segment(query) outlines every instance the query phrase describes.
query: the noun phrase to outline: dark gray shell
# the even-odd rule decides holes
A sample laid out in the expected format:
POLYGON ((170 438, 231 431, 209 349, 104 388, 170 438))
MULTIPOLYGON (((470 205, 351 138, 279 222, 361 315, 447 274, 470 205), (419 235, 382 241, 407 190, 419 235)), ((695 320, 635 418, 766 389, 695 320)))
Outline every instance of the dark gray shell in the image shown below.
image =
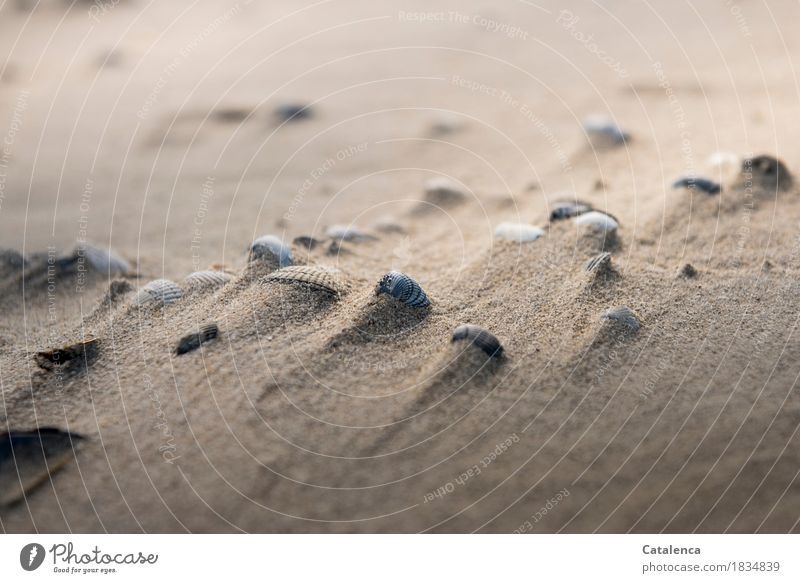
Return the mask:
POLYGON ((761 155, 751 158, 745 159, 742 164, 741 174, 747 183, 748 178, 763 187, 774 188, 781 190, 786 190, 792 187, 793 181, 793 177, 783 162, 775 157, 768 155, 761 155))
POLYGON ((219 331, 218 326, 212 322, 201 327, 198 332, 191 333, 181 338, 178 343, 174 351, 176 355, 181 355, 197 349, 203 344, 208 342, 218 337, 219 331))
POLYGON ((91 337, 79 342, 53 349, 41 351, 36 353, 36 361, 39 366, 46 370, 52 370, 58 367, 74 364, 79 367, 85 364, 89 364, 97 357, 99 350, 100 342, 99 338, 91 337))
POLYGON ((204 270, 195 272, 187 276, 184 280, 184 284, 188 287, 195 289, 208 289, 220 287, 224 285, 231 280, 231 276, 225 272, 213 270, 204 270))
POLYGON ((249 255, 248 261, 262 260, 262 259, 274 261, 280 267, 286 267, 293 263, 291 248, 283 243, 281 239, 272 235, 265 235, 255 240, 251 245, 249 255))
POLYGON ((0 506, 8 506, 24 498, 28 492, 48 480, 50 476, 75 457, 75 452, 85 438, 83 436, 53 428, 43 427, 32 431, 11 431, 0 435, 0 482, 3 486, 0 490, 0 506))
POLYGON ((182 297, 183 293, 180 287, 172 281, 164 279, 160 279, 149 282, 145 287, 143 287, 137 295, 135 301, 136 305, 156 304, 167 305, 177 302, 182 297))
POLYGON ((638 331, 640 327, 640 323, 638 318, 632 310, 626 306, 622 306, 608 310, 603 314, 603 319, 622 326, 632 331, 638 331))
POLYGON ((102 248, 90 243, 82 243, 70 254, 59 258, 56 264, 62 270, 69 272, 79 269, 80 265, 84 263, 94 271, 101 273, 112 274, 126 274, 130 272, 131 268, 129 263, 109 249, 102 248))
POLYGON ((473 345, 479 348, 489 356, 498 358, 503 355, 503 348, 499 340, 492 334, 486 330, 478 326, 469 324, 464 324, 455 329, 452 336, 452 342, 468 341, 473 345))
POLYGON ((314 266, 290 266, 274 272, 267 276, 267 280, 270 281, 288 284, 304 284, 312 288, 337 295, 341 292, 342 287, 333 271, 314 266))
POLYGON ((631 139, 629 134, 621 129, 618 125, 611 120, 603 116, 590 116, 584 120, 584 129, 592 141, 603 144, 620 145, 631 139))
POLYGON ((612 257, 610 253, 606 252, 603 252, 593 257, 586 263, 584 268, 587 273, 600 273, 608 270, 611 266, 611 261, 612 257))
POLYGON ((277 107, 274 112, 275 116, 278 120, 283 122, 290 121, 299 121, 313 117, 313 110, 310 105, 299 103, 285 103, 277 107))
POLYGON ((353 225, 333 225, 327 229, 326 233, 328 237, 338 241, 357 242, 361 242, 377 240, 378 238, 363 231, 359 228, 353 225))
POLYGON ((685 176, 679 178, 673 182, 672 187, 675 188, 684 188, 692 190, 699 190, 711 195, 721 193, 721 185, 709 179, 689 176, 685 176))
POLYGON ((293 244, 307 249, 311 250, 315 248, 323 242, 310 236, 299 236, 293 239, 293 244))
POLYGON ((438 206, 446 206, 462 202, 467 198, 467 195, 460 185, 451 179, 444 177, 434 177, 427 181, 424 188, 426 201, 438 206))
POLYGON ((392 271, 383 276, 378 285, 377 294, 385 293, 389 295, 411 307, 418 308, 423 308, 429 306, 430 302, 426 294, 419 284, 411 277, 400 272, 392 271))
POLYGON ((550 221, 555 221, 562 220, 574 217, 592 210, 591 205, 577 200, 571 201, 557 201, 551 206, 550 215, 550 221))

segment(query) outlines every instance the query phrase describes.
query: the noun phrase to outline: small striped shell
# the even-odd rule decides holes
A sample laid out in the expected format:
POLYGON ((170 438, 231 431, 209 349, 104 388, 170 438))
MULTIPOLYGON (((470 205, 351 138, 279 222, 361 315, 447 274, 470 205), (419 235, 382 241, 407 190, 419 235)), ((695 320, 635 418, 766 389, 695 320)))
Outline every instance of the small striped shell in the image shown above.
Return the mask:
POLYGON ((621 306, 623 307, 614 308, 607 311, 603 314, 603 319, 622 326, 632 331, 638 331, 640 327, 640 323, 638 318, 632 310, 626 306, 621 306))
POLYGON ((288 245, 285 245, 281 239, 272 235, 265 235, 255 240, 251 245, 249 255, 248 261, 252 261, 264 259, 275 261, 279 267, 285 267, 291 265, 293 261, 291 249, 288 245))
POLYGON ((721 191, 721 186, 720 184, 708 179, 689 176, 679 178, 673 182, 672 187, 676 189, 679 188, 684 188, 692 190, 700 190, 710 195, 717 194, 721 191))
POLYGON ((581 226, 587 227, 595 231, 608 233, 616 231, 619 225, 615 219, 609 215, 598 211, 592 211, 580 215, 575 218, 575 224, 581 226))
POLYGON ((556 221, 571 218, 586 213, 592 210, 591 205, 577 200, 573 200, 571 201, 558 201, 553 203, 550 212, 550 221, 556 221))
POLYGON ((231 276, 225 272, 213 270, 204 270, 195 272, 187 276, 184 280, 184 284, 188 287, 195 289, 208 289, 220 287, 224 285, 231 280, 231 276))
POLYGON ((478 326, 469 324, 464 324, 455 329, 452 336, 452 342, 468 341, 491 357, 501 357, 503 354, 503 348, 499 340, 492 334, 486 330, 478 326))
POLYGON ((156 304, 167 305, 177 302, 183 295, 180 287, 172 281, 164 279, 158 279, 148 283, 145 287, 143 287, 137 295, 135 301, 135 305, 142 305, 154 303, 156 304))
POLYGON ((610 269, 612 256, 607 252, 603 252, 593 257, 586 263, 584 268, 587 273, 601 273, 610 269))
POLYGON ((409 306, 416 308, 423 308, 429 306, 430 302, 426 294, 419 284, 411 277, 400 272, 392 271, 383 276, 378 285, 376 292, 378 294, 386 293, 409 306))
POLYGON ((505 222, 498 225, 495 230, 494 234, 496 239, 518 242, 520 243, 533 241, 539 238, 545 234, 541 228, 529 224, 519 223, 505 222))
POLYGON ((290 266, 274 272, 267 276, 267 281, 271 281, 289 284, 304 284, 312 288, 337 295, 341 292, 341 286, 336 277, 334 272, 319 267, 311 266, 290 266))
POLYGON ((365 232, 353 225, 340 225, 342 224, 329 227, 326 232, 327 236, 335 240, 353 242, 361 242, 375 240, 378 238, 365 232))
POLYGON ((78 258, 82 255, 95 270, 102 273, 120 274, 124 274, 129 272, 131 268, 129 262, 117 255, 112 250, 101 248, 89 243, 85 243, 77 248, 76 253, 78 258))

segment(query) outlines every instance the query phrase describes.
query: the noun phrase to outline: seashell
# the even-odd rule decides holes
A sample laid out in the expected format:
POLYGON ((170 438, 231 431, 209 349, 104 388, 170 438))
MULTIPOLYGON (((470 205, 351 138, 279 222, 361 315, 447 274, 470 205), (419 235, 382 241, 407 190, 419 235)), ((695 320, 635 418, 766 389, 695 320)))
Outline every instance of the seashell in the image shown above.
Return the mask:
POLYGON ((721 185, 709 179, 693 177, 689 176, 690 177, 681 177, 674 181, 672 185, 673 188, 684 188, 692 190, 700 190, 710 195, 717 194, 721 191, 721 185))
POLYGON ((76 361, 78 365, 87 363, 97 357, 100 342, 98 338, 91 337, 85 340, 69 345, 60 348, 37 352, 36 357, 37 364, 42 368, 46 370, 51 370, 58 366, 64 365, 72 361, 76 361))
POLYGON ((327 229, 326 233, 328 237, 338 241, 359 242, 377 240, 377 237, 371 235, 366 233, 355 226, 351 225, 333 225, 327 229))
POLYGON ((323 242, 310 236, 300 236, 293 239, 293 244, 298 246, 303 247, 309 250, 313 249, 323 242))
POLYGON ((638 331, 640 327, 640 323, 637 316, 631 309, 626 306, 615 308, 607 311, 603 314, 602 319, 618 324, 632 331, 638 331))
POLYGON ((584 269, 587 273, 600 273, 610 270, 612 257, 610 253, 606 252, 603 252, 593 257, 585 264, 584 269))
POLYGON ((184 284, 188 287, 196 289, 207 289, 221 287, 231 280, 231 276, 225 272, 213 270, 203 270, 192 273, 184 278, 184 284))
POLYGON ((0 251, 0 269, 4 269, 7 268, 12 270, 21 269, 29 263, 22 254, 15 250, 9 249, 4 249, 0 251))
POLYGON ((135 305, 143 305, 153 303, 164 305, 168 305, 177 302, 182 296, 182 291, 180 287, 172 281, 164 279, 158 279, 150 282, 144 287, 140 291, 137 295, 135 301, 135 305))
POLYGON ((452 180, 445 177, 435 177, 428 180, 425 184, 424 189, 426 201, 437 206, 447 206, 459 203, 463 201, 468 197, 460 185, 452 180))
POLYGON ((218 337, 219 332, 218 325, 211 323, 201 326, 198 332, 188 334, 180 339, 174 351, 176 355, 181 355, 197 349, 203 344, 208 342, 218 337))
POLYGON ((592 210, 591 205, 577 200, 573 200, 571 201, 558 201, 553 203, 550 213, 550 221, 556 221, 571 218, 588 212, 592 210))
POLYGON ((529 224, 519 223, 505 222, 498 225, 495 230, 494 234, 497 239, 512 241, 520 243, 534 241, 546 233, 540 228, 529 224))
POLYGON ((291 266, 279 270, 272 273, 267 276, 267 280, 281 283, 294 284, 304 284, 312 288, 330 293, 336 295, 340 294, 341 286, 333 271, 314 266, 291 266))
POLYGON ((289 246, 285 245, 281 239, 272 235, 266 235, 256 239, 251 245, 248 260, 250 262, 257 260, 271 260, 276 262, 279 267, 285 267, 291 265, 293 261, 291 250, 289 246))
POLYGON ((222 108, 214 111, 212 115, 214 119, 222 123, 236 123, 244 121, 251 114, 251 110, 246 108, 230 107, 222 108))
POLYGON ((607 117, 599 115, 594 115, 586 118, 583 125, 585 131, 592 140, 613 145, 620 145, 631 139, 630 136, 615 123, 607 117))
POLYGON ((39 485, 48 480, 52 475, 75 457, 75 453, 85 438, 79 434, 71 433, 54 428, 43 427, 32 431, 11 431, 0 435, 0 482, 3 486, 0 490, 0 506, 7 506, 24 499, 26 495, 39 485))
POLYGON ((400 272, 392 271, 382 277, 378 285, 376 292, 378 294, 385 293, 389 295, 411 307, 418 308, 423 308, 429 306, 430 302, 426 294, 419 284, 411 277, 400 272))
POLYGON ((310 105, 298 103, 287 103, 279 106, 275 109, 274 114, 279 121, 283 122, 304 120, 313 117, 313 110, 310 105))
POLYGON ((503 356, 503 347, 497 338, 492 334, 486 330, 478 326, 469 324, 465 324, 456 328, 453 333, 452 338, 453 343, 465 340, 469 341, 473 345, 479 348, 489 356, 498 358, 503 356))
POLYGON ((580 215, 575 218, 575 224, 580 226, 587 227, 597 232, 603 232, 608 233, 615 232, 619 226, 617 221, 610 215, 597 211, 591 211, 580 215))
POLYGON ((756 157, 745 159, 742 164, 741 173, 746 183, 750 178, 754 182, 759 183, 762 187, 775 188, 782 190, 787 190, 792 186, 793 180, 792 176, 782 161, 772 156, 766 155, 761 155, 756 157))
POLYGON ((102 248, 90 243, 84 243, 79 245, 70 255, 59 258, 56 263, 59 268, 65 271, 72 271, 76 269, 85 262, 96 272, 111 274, 127 274, 131 269, 129 262, 115 254, 109 249, 102 248))
POLYGON ((388 234, 393 233, 402 234, 406 233, 406 229, 393 218, 395 217, 385 216, 377 220, 373 225, 374 229, 379 232, 388 234))
POLYGON ((678 272, 679 277, 687 278, 688 279, 696 277, 698 273, 696 269, 692 264, 686 263, 678 272))
POLYGON ((438 118, 433 121, 430 127, 432 135, 438 136, 442 136, 458 132, 463 129, 464 125, 460 117, 452 114, 441 114, 438 118))

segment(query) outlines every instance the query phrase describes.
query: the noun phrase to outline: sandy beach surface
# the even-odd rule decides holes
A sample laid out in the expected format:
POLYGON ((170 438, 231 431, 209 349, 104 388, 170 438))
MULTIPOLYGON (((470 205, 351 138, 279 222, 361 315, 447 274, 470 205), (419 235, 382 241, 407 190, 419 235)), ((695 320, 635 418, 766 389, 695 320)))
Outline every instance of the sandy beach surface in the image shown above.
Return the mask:
POLYGON ((560 3, 547 1, 253 2, 50 1, 0 5, 0 313, 0 432, 56 428, 76 435, 74 451, 0 460, 3 489, 19 488, 18 466, 39 483, 0 506, 0 528, 11 532, 800 532, 800 332, 799 170, 798 4, 761 1, 560 3), (315 266, 336 293, 300 282, 277 281, 270 255, 247 262, 250 242, 270 233, 287 243, 295 265, 315 266), (550 221, 552 206, 564 199, 581 201, 618 221, 617 231, 599 232, 575 219, 550 221), (375 289, 388 271, 407 273, 424 289, 432 305, 415 309, 375 289), (450 342, 455 328, 466 323, 482 327, 500 340, 504 355, 491 357, 468 341, 450 342), (138 292, 155 279, 173 280, 184 292, 175 303, 135 305, 138 292), (543 236, 523 243, 495 236, 502 222, 540 226, 543 236), (628 134, 619 144, 584 129, 588 116, 604 116, 628 134), (180 338, 214 322, 219 336, 184 354, 174 352, 180 338), (720 194, 671 186, 686 174, 722 183, 720 194), (207 287, 184 282, 188 274, 211 268, 229 281, 207 287), (122 260, 120 269, 90 251, 110 249, 122 260), (614 321, 603 314, 625 306, 633 314, 614 321), (611 254, 592 272, 584 265, 603 251, 611 254), (345 241, 328 233, 335 224, 350 227, 345 241))

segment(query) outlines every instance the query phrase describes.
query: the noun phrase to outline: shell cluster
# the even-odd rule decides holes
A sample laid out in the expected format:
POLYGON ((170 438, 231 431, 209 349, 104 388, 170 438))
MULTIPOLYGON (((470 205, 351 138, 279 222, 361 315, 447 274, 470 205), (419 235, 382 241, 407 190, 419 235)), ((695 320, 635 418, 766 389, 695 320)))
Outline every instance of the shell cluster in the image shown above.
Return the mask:
POLYGON ((494 234, 496 239, 511 241, 520 243, 534 241, 545 234, 544 230, 533 225, 521 223, 504 222, 498 225, 495 230, 494 234))
POLYGON ((422 288, 414 279, 407 275, 397 271, 393 271, 384 275, 378 284, 376 292, 378 295, 383 294, 387 294, 407 305, 416 308, 424 308, 430 306, 430 301, 422 288))
POLYGON ((267 281, 289 284, 302 284, 315 289, 337 295, 341 292, 341 286, 336 277, 334 272, 319 267, 311 266, 290 266, 274 272, 267 276, 267 281))
POLYGON ((687 177, 681 177, 674 181, 672 185, 673 188, 683 188, 691 190, 699 190, 710 195, 721 193, 721 186, 720 184, 709 179, 689 176, 687 177))
POLYGON ((266 260, 275 262, 280 267, 286 267, 293 263, 291 248, 287 245, 279 238, 273 235, 266 235, 256 239, 250 246, 248 261, 266 260))
POLYGON ((183 295, 182 289, 175 283, 170 280, 162 279, 158 279, 150 282, 140 290, 135 299, 135 304, 140 306, 145 305, 168 305, 177 302, 183 295))
POLYGON ((218 337, 219 333, 218 327, 214 322, 201 326, 198 332, 191 333, 182 337, 179 341, 174 351, 176 355, 181 355, 195 350, 203 344, 208 342, 218 337))
POLYGON ((453 333, 451 341, 454 343, 464 341, 468 342, 481 350, 490 357, 498 358, 503 356, 503 348, 499 340, 492 334, 486 330, 478 326, 469 324, 465 324, 456 328, 453 333))

